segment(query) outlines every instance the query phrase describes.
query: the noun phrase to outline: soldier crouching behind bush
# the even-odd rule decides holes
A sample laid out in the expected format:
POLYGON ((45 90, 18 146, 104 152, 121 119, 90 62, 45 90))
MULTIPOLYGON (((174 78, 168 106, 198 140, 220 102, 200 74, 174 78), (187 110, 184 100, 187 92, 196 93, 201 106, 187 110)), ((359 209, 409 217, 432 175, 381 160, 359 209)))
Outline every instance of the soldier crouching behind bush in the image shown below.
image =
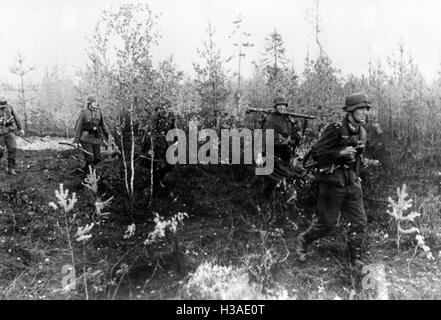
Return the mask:
POLYGON ((364 264, 361 260, 361 247, 364 240, 367 220, 363 204, 363 198, 362 189, 359 177, 359 172, 361 157, 367 139, 365 128, 361 125, 365 122, 367 114, 371 107, 371 103, 365 94, 356 94, 347 97, 344 109, 347 113, 342 122, 330 124, 323 133, 320 139, 313 147, 311 151, 311 156, 317 163, 317 171, 316 178, 319 186, 317 208, 316 215, 310 227, 297 238, 296 252, 301 262, 307 261, 307 246, 314 241, 325 236, 329 233, 336 221, 340 210, 350 223, 348 238, 348 245, 351 264, 356 270, 361 269, 364 264))

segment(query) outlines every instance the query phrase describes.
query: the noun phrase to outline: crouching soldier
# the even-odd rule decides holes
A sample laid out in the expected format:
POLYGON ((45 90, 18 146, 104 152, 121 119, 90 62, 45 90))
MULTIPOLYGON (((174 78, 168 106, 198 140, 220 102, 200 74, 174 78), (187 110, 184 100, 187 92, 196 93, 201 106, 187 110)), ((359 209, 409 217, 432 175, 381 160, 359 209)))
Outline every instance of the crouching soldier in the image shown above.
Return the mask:
POLYGON ((79 146, 80 142, 82 147, 91 154, 84 153, 85 159, 85 163, 84 172, 89 172, 88 167, 98 164, 101 160, 101 150, 100 150, 102 141, 100 133, 102 132, 111 145, 113 138, 109 131, 103 115, 102 109, 98 106, 97 97, 92 94, 86 97, 86 108, 82 110, 77 121, 73 143, 79 146))
POLYGON ((335 224, 340 210, 350 223, 348 239, 348 246, 351 264, 358 270, 364 265, 361 259, 361 247, 365 237, 365 231, 367 220, 363 204, 362 188, 360 183, 359 172, 361 157, 366 141, 366 131, 362 125, 365 121, 367 114, 371 107, 371 103, 366 95, 362 94, 347 96, 344 109, 347 113, 342 122, 330 124, 323 133, 320 139, 311 150, 311 156, 318 163, 316 177, 319 187, 317 207, 316 214, 310 227, 297 238, 296 252, 301 262, 307 261, 307 246, 314 241, 327 235, 335 224))
POLYGON ((0 96, 0 160, 3 156, 6 149, 8 153, 8 173, 12 175, 16 175, 16 156, 17 146, 15 134, 16 126, 19 130, 18 135, 24 135, 24 131, 20 120, 13 107, 7 103, 7 100, 5 96, 0 96))

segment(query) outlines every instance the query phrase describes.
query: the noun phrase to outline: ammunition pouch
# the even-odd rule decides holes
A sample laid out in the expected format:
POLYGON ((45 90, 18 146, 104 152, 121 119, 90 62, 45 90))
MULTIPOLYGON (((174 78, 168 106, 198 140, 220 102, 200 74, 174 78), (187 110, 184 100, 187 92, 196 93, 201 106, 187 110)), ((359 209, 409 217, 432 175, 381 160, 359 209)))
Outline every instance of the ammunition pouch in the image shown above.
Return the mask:
POLYGON ((93 133, 98 132, 98 128, 99 126, 93 122, 85 122, 82 127, 83 131, 88 131, 86 132, 93 133))
POLYGON ((329 184, 340 187, 344 187, 352 184, 358 180, 358 177, 355 169, 353 165, 340 164, 340 165, 333 164, 324 166, 317 168, 316 173, 316 181, 329 184))
POLYGON ((15 131, 15 127, 14 123, 13 118, 5 119, 7 118, 1 117, 0 120, 0 134, 4 134, 8 133, 12 131, 15 131))

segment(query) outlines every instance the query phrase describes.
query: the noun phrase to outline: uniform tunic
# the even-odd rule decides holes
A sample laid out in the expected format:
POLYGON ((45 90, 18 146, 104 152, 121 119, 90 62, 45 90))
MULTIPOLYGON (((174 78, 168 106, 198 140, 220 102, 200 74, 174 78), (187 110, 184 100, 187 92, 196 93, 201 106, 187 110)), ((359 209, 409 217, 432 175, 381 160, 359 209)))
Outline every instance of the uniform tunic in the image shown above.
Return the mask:
POLYGON ((354 162, 340 157, 340 151, 349 146, 355 146, 359 143, 364 145, 366 142, 366 131, 361 125, 356 129, 346 117, 341 124, 332 124, 327 127, 323 133, 319 141, 313 147, 311 153, 312 158, 318 162, 319 168, 316 178, 319 182, 317 210, 317 214, 314 219, 311 226, 305 233, 304 237, 307 243, 324 236, 331 230, 337 219, 340 210, 350 223, 349 232, 349 248, 351 254, 355 256, 355 252, 360 250, 361 243, 363 240, 367 221, 363 203, 363 197, 362 188, 358 177, 357 164, 360 160, 360 155, 363 150, 358 153, 354 162))
POLYGON ((24 130, 22 124, 17 114, 14 109, 11 105, 5 104, 7 105, 0 105, 0 119, 2 119, 0 126, 0 159, 2 158, 6 147, 8 154, 8 166, 10 169, 14 169, 16 165, 16 156, 17 146, 15 133, 16 127, 20 130, 24 130))
POLYGON ((107 140, 110 136, 110 134, 101 109, 88 107, 82 111, 77 122, 75 134, 73 143, 77 143, 81 142, 83 148, 93 154, 93 157, 85 153, 86 166, 99 163, 101 160, 101 155, 100 150, 101 144, 100 129, 107 140))
MULTIPOLYGON (((297 123, 289 120, 288 116, 276 112, 274 112, 268 116, 264 123, 262 128, 263 130, 262 145, 260 145, 260 150, 262 150, 262 146, 266 146, 265 130, 270 129, 274 130, 274 169, 271 175, 265 177, 265 187, 264 194, 267 199, 271 196, 275 187, 283 178, 291 177, 295 174, 291 168, 290 161, 295 148, 299 145, 301 138, 299 127, 297 123)), ((266 154, 266 157, 273 155, 266 154)))

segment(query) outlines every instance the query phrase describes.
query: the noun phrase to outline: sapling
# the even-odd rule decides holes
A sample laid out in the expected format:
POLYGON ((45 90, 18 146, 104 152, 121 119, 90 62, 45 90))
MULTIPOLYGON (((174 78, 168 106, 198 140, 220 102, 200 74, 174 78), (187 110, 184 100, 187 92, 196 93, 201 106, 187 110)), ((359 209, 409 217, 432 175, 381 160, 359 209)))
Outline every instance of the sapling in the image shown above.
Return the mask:
MULTIPOLYGON (((73 274, 75 274, 75 262, 73 249, 70 236, 70 228, 67 215, 69 213, 73 210, 75 203, 77 202, 76 193, 73 193, 69 199, 69 190, 64 190, 63 184, 60 184, 60 189, 55 191, 56 198, 58 199, 58 204, 62 209, 64 217, 65 223, 65 228, 72 262, 73 274)), ((60 208, 53 202, 48 203, 53 209, 57 210, 60 208)), ((75 219, 75 214, 74 216, 71 220, 75 219)))
POLYGON ((430 252, 430 248, 424 243, 424 239, 422 235, 420 235, 420 230, 416 227, 411 227, 407 229, 402 228, 401 224, 407 221, 414 222, 415 218, 419 217, 421 214, 413 211, 405 216, 405 211, 412 207, 413 199, 405 199, 408 197, 408 193, 406 191, 406 185, 404 184, 402 188, 403 189, 397 188, 397 192, 398 200, 394 201, 390 196, 388 199, 389 205, 387 206, 393 209, 391 210, 387 210, 388 214, 394 217, 397 224, 397 240, 396 240, 398 252, 400 251, 400 242, 402 234, 408 234, 417 233, 416 237, 417 243, 415 251, 419 247, 423 249, 429 259, 431 259, 432 255, 430 252))
POLYGON ((89 299, 87 286, 87 280, 86 259, 86 249, 85 251, 86 245, 86 241, 92 236, 90 232, 94 226, 94 222, 89 225, 88 223, 85 227, 78 227, 77 231, 75 235, 77 243, 78 242, 82 242, 83 244, 83 275, 85 290, 86 300, 88 300, 89 299))

